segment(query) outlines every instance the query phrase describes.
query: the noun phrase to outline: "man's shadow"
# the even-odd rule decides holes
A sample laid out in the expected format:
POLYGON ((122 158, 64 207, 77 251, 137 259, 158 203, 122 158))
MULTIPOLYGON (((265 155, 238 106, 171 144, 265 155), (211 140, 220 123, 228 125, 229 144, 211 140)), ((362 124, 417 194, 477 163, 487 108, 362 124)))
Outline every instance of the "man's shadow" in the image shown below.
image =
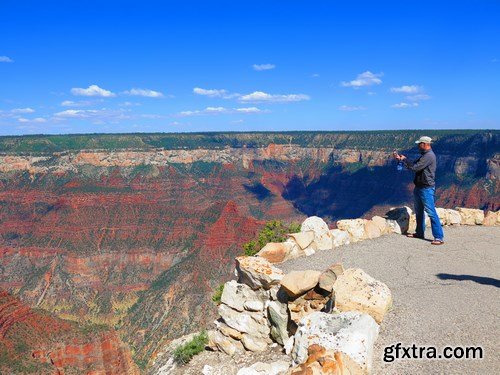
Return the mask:
POLYGON ((473 281, 480 284, 485 285, 490 285, 500 289, 500 280, 494 278, 477 276, 471 275, 456 275, 444 273, 440 273, 435 275, 442 280, 448 280, 469 281, 473 281))

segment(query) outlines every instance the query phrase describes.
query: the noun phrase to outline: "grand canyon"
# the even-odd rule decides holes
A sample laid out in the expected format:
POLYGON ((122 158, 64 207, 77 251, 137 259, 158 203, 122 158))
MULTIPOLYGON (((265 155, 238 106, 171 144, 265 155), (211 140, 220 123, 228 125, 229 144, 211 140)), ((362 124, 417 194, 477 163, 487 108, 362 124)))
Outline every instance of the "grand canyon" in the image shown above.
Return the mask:
MULTIPOLYGON (((216 307, 211 300, 214 290, 229 277, 234 267, 234 257, 242 253, 242 245, 253 238, 267 221, 301 222, 307 216, 318 215, 333 227, 334 220, 383 214, 391 207, 412 204, 412 174, 407 171, 398 172, 390 154, 395 149, 413 159, 418 155, 414 142, 423 132, 413 131, 149 134, 37 136, 0 137, 0 328, 2 360, 0 372, 12 371, 13 366, 31 373, 139 373, 145 371, 159 350, 172 339, 203 328, 216 317, 216 307)), ((438 158, 436 201, 438 206, 448 208, 463 206, 495 211, 500 208, 500 130, 436 130, 424 132, 436 140, 433 146, 438 158)))

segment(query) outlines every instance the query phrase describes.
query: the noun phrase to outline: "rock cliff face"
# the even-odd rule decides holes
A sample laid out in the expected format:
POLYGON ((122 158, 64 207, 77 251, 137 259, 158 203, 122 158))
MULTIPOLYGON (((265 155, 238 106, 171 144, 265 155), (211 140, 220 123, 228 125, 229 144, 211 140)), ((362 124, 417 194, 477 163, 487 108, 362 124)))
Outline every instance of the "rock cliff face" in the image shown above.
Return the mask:
POLYGON ((71 374, 131 374, 139 374, 139 370, 133 361, 128 346, 122 342, 116 332, 101 328, 100 331, 93 328, 88 332, 80 328, 74 323, 56 318, 41 310, 33 310, 5 291, 0 290, 0 351, 1 355, 0 368, 1 373, 71 374))
MULTIPOLYGON (((19 297, 25 304, 51 312, 61 318, 114 326, 132 347, 136 361, 145 366, 162 342, 200 328, 217 314, 210 299, 213 289, 228 279, 235 256, 241 253, 241 244, 251 239, 267 219, 301 222, 308 215, 321 216, 331 222, 339 218, 368 217, 386 212, 388 207, 411 203, 411 174, 397 173, 388 155, 395 146, 405 153, 416 134, 383 133, 332 133, 197 135, 91 136, 0 138, 0 287, 19 297)), ((498 131, 467 132, 439 134, 435 147, 439 160, 437 199, 441 207, 469 206, 498 211, 500 203, 500 160, 498 131)))

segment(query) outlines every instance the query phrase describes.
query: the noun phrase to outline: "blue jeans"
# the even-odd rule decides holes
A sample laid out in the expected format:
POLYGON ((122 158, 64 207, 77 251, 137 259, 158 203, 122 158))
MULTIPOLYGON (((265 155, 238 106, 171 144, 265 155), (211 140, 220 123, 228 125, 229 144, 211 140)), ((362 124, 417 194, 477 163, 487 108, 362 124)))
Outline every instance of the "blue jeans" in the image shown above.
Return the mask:
POLYGON ((414 205, 416 217, 416 236, 424 237, 425 229, 425 223, 424 210, 430 218, 433 238, 437 240, 444 240, 444 234, 435 206, 434 198, 435 192, 435 187, 430 187, 424 188, 414 187, 414 205))

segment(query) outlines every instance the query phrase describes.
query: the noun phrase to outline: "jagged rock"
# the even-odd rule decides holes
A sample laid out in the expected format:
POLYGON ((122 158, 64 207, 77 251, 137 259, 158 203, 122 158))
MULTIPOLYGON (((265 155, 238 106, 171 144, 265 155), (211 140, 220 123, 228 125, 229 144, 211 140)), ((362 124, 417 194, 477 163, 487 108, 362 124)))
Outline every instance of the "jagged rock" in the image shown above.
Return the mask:
POLYGON ((303 251, 293 238, 288 238, 285 242, 285 243, 289 249, 288 253, 285 259, 286 260, 294 259, 300 257, 304 255, 303 251))
POLYGON ((290 234, 287 236, 290 236, 298 245, 301 249, 305 249, 306 248, 313 242, 314 238, 314 231, 310 230, 311 231, 305 231, 297 233, 290 234))
POLYGON ((459 212, 455 210, 451 209, 447 209, 446 212, 447 210, 448 221, 449 225, 460 225, 461 223, 461 216, 459 212))
POLYGON ((350 374, 349 369, 344 367, 343 356, 341 352, 328 350, 317 344, 314 344, 308 347, 308 356, 306 361, 295 368, 288 371, 287 375, 314 375, 316 374, 321 375, 325 374, 332 375, 342 375, 346 373, 350 374))
POLYGON ((377 238, 381 236, 382 232, 377 224, 370 220, 369 220, 365 222, 365 226, 364 229, 366 238, 370 239, 377 238))
POLYGON ((283 374, 287 371, 290 366, 287 361, 278 361, 267 364, 267 363, 258 362, 249 367, 242 368, 238 371, 237 375, 279 375, 283 374))
POLYGON ((382 234, 386 234, 390 232, 390 228, 387 223, 385 218, 384 218, 380 216, 373 216, 371 220, 379 229, 381 233, 382 234))
POLYGON ((314 242, 316 245, 316 250, 327 250, 333 247, 331 234, 330 234, 328 226, 324 221, 324 220, 316 216, 313 216, 308 218, 302 223, 301 228, 301 232, 305 232, 312 231, 314 234, 314 242))
POLYGON ((214 368, 212 366, 208 365, 204 365, 203 369, 202 370, 202 374, 205 375, 212 375, 214 370, 214 368))
POLYGON ((317 248, 317 244, 314 242, 312 242, 307 248, 303 249, 303 254, 306 256, 310 256, 314 254, 316 252, 317 248))
POLYGON ((373 354, 373 347, 378 335, 379 327, 375 321, 371 316, 357 312, 347 312, 333 315, 319 312, 314 312, 301 320, 298 326, 295 336, 294 346, 291 353, 292 358, 295 364, 300 364, 306 362, 308 355, 308 349, 312 344, 317 344, 326 349, 335 352, 342 352, 344 357, 349 358, 350 366, 353 366, 350 373, 370 373, 373 354))
POLYGON ((277 285, 283 277, 283 272, 279 269, 275 267, 264 258, 258 257, 241 256, 236 258, 236 271, 239 277, 238 282, 246 284, 255 290, 261 288, 268 289, 275 285, 277 285))
POLYGON ((459 213, 461 216, 461 224, 464 225, 482 225, 482 224, 484 220, 484 214, 483 210, 478 209, 474 209, 458 207, 456 209, 459 213))
POLYGON ((410 217, 412 215, 412 211, 409 207, 405 206, 403 207, 393 208, 387 212, 385 216, 389 220, 394 220, 398 223, 400 232, 404 234, 408 232, 409 227, 410 217))
POLYGON ((488 226, 496 226, 500 225, 500 211, 495 212, 491 211, 488 211, 484 219, 483 224, 483 225, 488 226))
POLYGON ((284 242, 278 243, 274 243, 272 242, 265 245, 256 255, 262 257, 271 263, 280 263, 284 261, 287 257, 292 248, 293 244, 284 242))
POLYGON ((218 310, 219 314, 227 325, 243 333, 249 333, 257 337, 268 337, 270 332, 267 320, 262 313, 256 312, 239 312, 229 307, 224 304, 220 304, 218 310))
POLYGON ((242 336, 242 333, 230 327, 222 321, 215 321, 218 330, 224 335, 228 337, 230 337, 236 340, 241 340, 242 336))
POLYGON ((327 312, 326 309, 330 302, 333 308, 333 300, 332 293, 324 292, 318 288, 317 292, 314 288, 303 295, 288 303, 290 314, 290 319, 297 324, 305 316, 317 311, 327 312))
POLYGON ((267 342, 261 338, 246 333, 242 335, 242 337, 241 341, 243 345, 247 350, 255 352, 263 351, 267 349, 267 342))
MULTIPOLYGON (((396 220, 387 219, 386 222, 388 226, 389 230, 389 234, 390 233, 402 234, 403 233, 401 228, 399 224, 396 220)), ((409 225, 410 227, 410 222, 409 225)))
POLYGON ((311 270, 307 270, 305 271, 293 271, 285 275, 281 281, 281 285, 290 297, 297 297, 303 294, 307 291, 315 287, 322 272, 311 270))
POLYGON ((259 311, 263 311, 264 309, 264 304, 262 301, 254 300, 252 301, 245 301, 244 306, 245 310, 250 311, 256 312, 259 311))
POLYGON ((239 311, 244 311, 245 309, 253 311, 262 311, 264 307, 265 295, 254 290, 247 285, 239 283, 234 280, 225 283, 221 298, 221 302, 239 311))
POLYGON ((365 222, 368 220, 359 218, 357 219, 353 219, 341 220, 337 221, 337 228, 345 231, 349 233, 351 242, 357 242, 362 240, 366 238, 365 229, 365 222))
POLYGON ((292 349, 293 351, 295 337, 294 336, 290 336, 288 340, 285 342, 284 347, 285 352, 287 355, 291 355, 292 349))
POLYGON ((386 313, 392 304, 392 297, 390 289, 383 283, 373 278, 367 274, 361 269, 352 268, 344 271, 337 279, 334 285, 336 307, 341 311, 350 311, 354 310, 366 313, 370 315, 379 323, 382 321, 386 313))
POLYGON ((276 301, 270 301, 268 307, 269 319, 271 323, 271 335, 275 341, 282 345, 287 341, 289 337, 287 329, 288 325, 288 316, 287 305, 276 301))
POLYGON ((332 243, 333 247, 336 247, 349 244, 350 242, 350 236, 348 232, 338 229, 333 229, 329 231, 332 237, 332 243))
POLYGON ((208 337, 209 341, 207 346, 213 349, 221 351, 231 356, 239 352, 244 352, 243 346, 241 342, 233 339, 224 335, 218 331, 208 331, 208 337))
POLYGON ((344 272, 343 266, 340 264, 334 264, 322 273, 319 278, 318 283, 319 288, 328 292, 333 292, 333 286, 338 277, 344 272))

